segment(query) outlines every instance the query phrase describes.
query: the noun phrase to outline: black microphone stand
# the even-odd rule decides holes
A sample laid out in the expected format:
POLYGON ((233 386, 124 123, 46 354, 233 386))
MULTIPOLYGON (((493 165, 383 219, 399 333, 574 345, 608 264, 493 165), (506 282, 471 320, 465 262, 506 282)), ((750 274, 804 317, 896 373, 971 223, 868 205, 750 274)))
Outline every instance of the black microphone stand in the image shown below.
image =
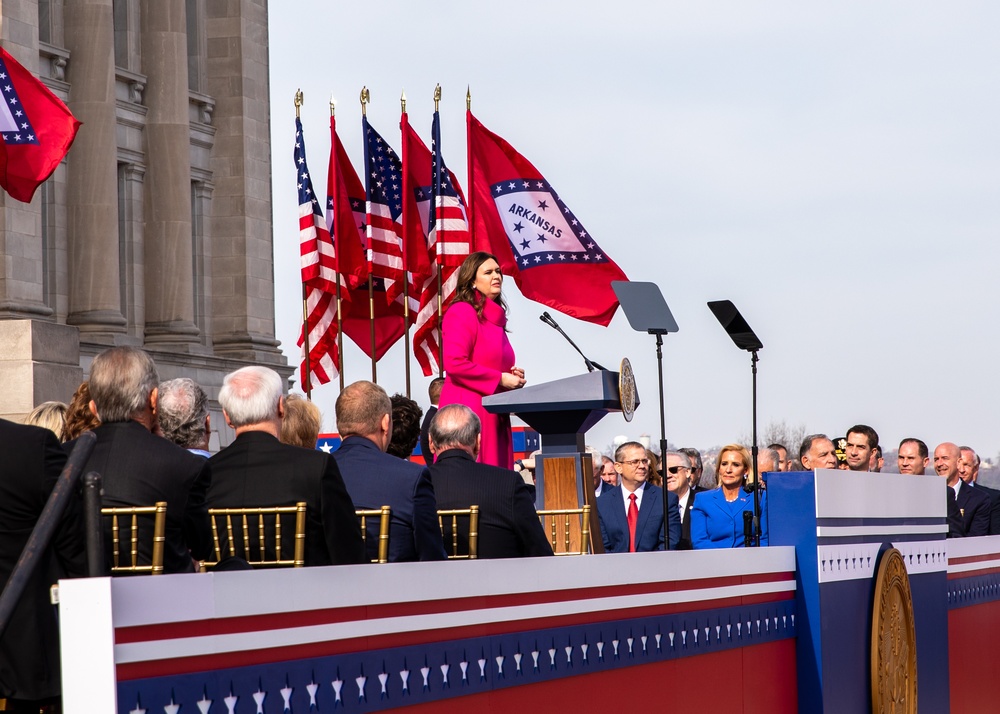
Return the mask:
POLYGON ((592 372, 596 370, 607 371, 606 368, 597 363, 590 360, 564 331, 560 327, 551 316, 547 312, 543 312, 539 318, 542 322, 558 331, 583 358, 588 371, 592 372))

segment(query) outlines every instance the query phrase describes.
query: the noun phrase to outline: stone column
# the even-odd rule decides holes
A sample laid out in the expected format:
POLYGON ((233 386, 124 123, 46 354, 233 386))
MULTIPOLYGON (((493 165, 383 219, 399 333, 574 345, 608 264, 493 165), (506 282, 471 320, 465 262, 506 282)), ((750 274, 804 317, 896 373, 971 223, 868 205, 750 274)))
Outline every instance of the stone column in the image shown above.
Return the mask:
POLYGON ((146 165, 144 215, 145 219, 146 313, 145 339, 147 343, 198 343, 199 331, 194 322, 190 167, 190 130, 188 112, 188 67, 185 0, 145 0, 141 7, 141 46, 143 70, 147 77, 145 97, 148 110, 145 132, 146 165))
POLYGON ((262 0, 206 0, 206 30, 208 54, 206 92, 216 100, 213 121, 217 132, 211 161, 215 187, 212 205, 213 344, 217 355, 279 365, 285 362, 274 336, 274 291, 271 211, 267 3, 262 0))
POLYGON ((79 327, 85 341, 103 341, 125 331, 125 320, 121 312, 119 253, 113 5, 111 0, 64 0, 64 14, 66 45, 71 54, 66 78, 71 84, 69 107, 83 124, 68 157, 68 188, 67 192, 70 269, 70 293, 68 323, 79 327))

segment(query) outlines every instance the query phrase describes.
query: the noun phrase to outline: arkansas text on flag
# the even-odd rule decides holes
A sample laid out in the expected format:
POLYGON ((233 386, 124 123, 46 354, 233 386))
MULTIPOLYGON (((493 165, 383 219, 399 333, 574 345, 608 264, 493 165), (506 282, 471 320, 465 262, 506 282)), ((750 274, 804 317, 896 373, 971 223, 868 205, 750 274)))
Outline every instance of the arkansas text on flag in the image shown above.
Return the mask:
POLYGON ((600 247, 535 167, 504 140, 485 127, 468 111, 469 145, 472 171, 470 193, 473 199, 474 237, 477 250, 489 250, 498 257, 503 271, 511 274, 524 296, 579 319, 607 326, 619 305, 610 283, 615 280, 628 280, 623 272, 600 247))
POLYGON ((37 187, 49 177, 69 150, 80 124, 61 100, 2 48, 0 48, 0 127, 0 185, 14 198, 23 202, 30 202, 37 187))

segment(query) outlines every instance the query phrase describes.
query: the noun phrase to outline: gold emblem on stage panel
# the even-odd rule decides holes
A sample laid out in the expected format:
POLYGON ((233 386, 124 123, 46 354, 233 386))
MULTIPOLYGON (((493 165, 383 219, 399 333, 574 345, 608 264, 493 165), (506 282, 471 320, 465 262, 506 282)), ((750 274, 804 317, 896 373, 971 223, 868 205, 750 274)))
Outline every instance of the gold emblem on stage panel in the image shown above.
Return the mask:
POLYGON ((621 362, 619 374, 619 386, 621 409, 626 422, 630 422, 633 418, 636 406, 636 386, 633 372, 628 358, 623 358, 621 362))
POLYGON ((872 617, 871 651, 872 714, 915 714, 917 710, 917 678, 915 628, 911 592, 903 558, 897 549, 891 548, 882 555, 877 574, 872 617))

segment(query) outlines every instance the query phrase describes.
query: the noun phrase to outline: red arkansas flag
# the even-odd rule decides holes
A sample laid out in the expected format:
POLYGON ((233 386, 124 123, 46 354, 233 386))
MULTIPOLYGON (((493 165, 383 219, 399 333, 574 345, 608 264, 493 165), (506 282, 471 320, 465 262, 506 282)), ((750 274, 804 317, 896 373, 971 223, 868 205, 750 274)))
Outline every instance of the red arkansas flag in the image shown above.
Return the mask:
POLYGON ((0 48, 0 137, 0 185, 14 198, 23 202, 30 202, 37 187, 49 177, 69 150, 80 124, 62 101, 4 50, 0 48))
POLYGON ((470 181, 475 249, 489 251, 498 257, 502 270, 513 277, 523 295, 578 319, 608 326, 619 304, 611 286, 611 281, 628 279, 623 272, 600 247, 535 167, 502 138, 487 129, 468 111, 468 136, 471 172, 470 181))

